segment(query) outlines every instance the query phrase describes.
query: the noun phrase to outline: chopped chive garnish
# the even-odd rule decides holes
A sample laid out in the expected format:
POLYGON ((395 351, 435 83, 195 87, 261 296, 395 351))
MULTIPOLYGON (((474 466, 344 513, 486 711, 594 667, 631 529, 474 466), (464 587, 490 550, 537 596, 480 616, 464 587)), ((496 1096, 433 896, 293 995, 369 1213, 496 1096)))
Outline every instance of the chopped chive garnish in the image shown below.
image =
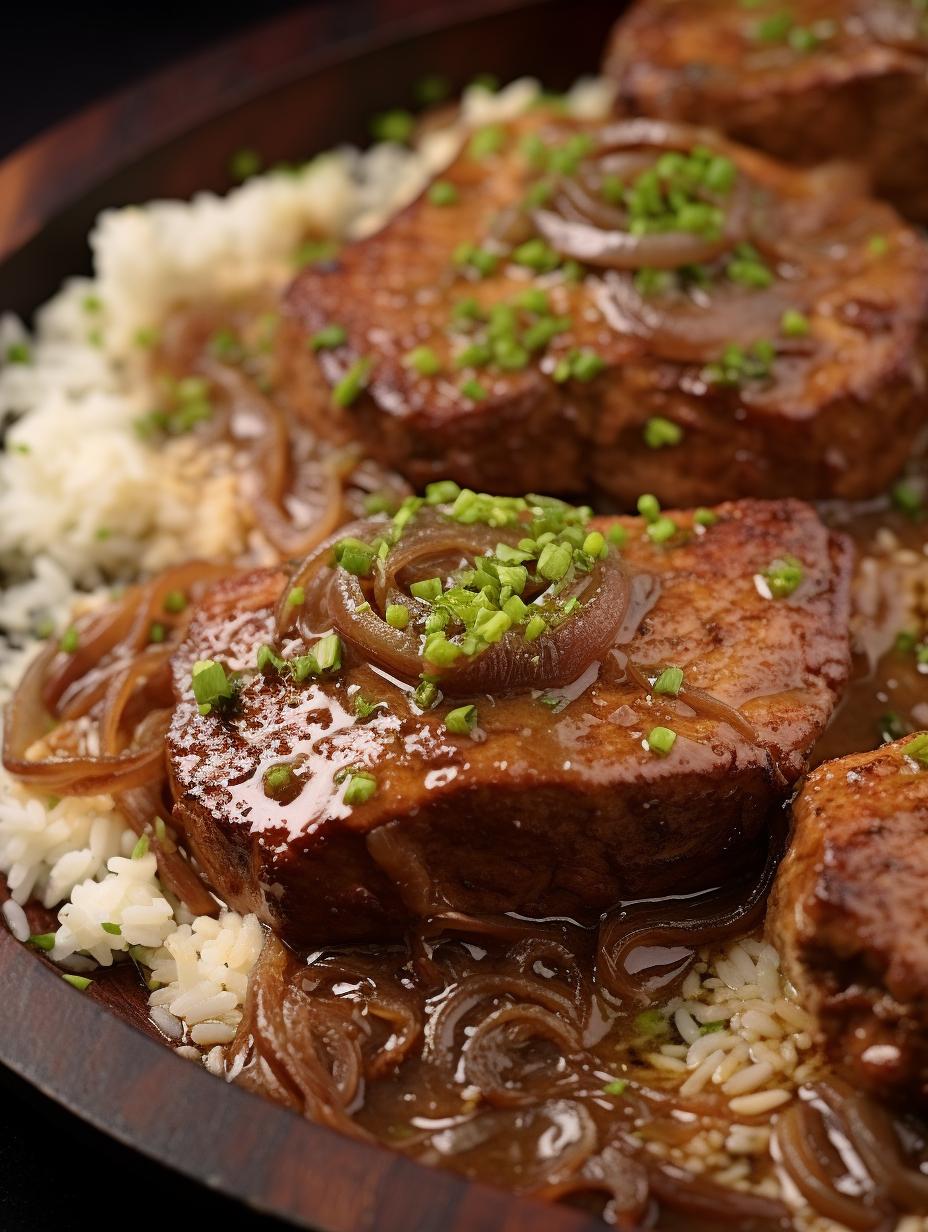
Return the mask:
POLYGON ((87 977, 69 973, 62 973, 62 979, 76 989, 82 991, 86 990, 91 985, 92 980, 87 977))
POLYGON ((427 602, 433 602, 441 596, 443 588, 441 579, 438 577, 413 582, 410 587, 410 593, 415 597, 423 600, 427 602))
POLYGON ((644 428, 644 439, 647 446, 652 449, 658 449, 678 445, 683 439, 684 431, 677 423, 660 416, 648 418, 644 428))
POLYGON ((268 768, 264 773, 263 780, 266 792, 271 795, 279 793, 287 789, 292 782, 294 777, 292 767, 288 764, 282 763, 268 768))
POLYGON ((404 365, 413 369, 422 376, 434 376, 441 370, 441 362, 433 349, 423 345, 415 348, 406 354, 403 361, 404 365))
POLYGON ((660 505, 656 497, 651 494, 644 494, 637 500, 637 509, 639 514, 649 523, 657 520, 660 515, 660 505))
POLYGON ((809 318, 803 313, 795 309, 786 309, 783 314, 781 320, 781 332, 788 337, 803 337, 809 334, 810 326, 809 318))
POLYGON ((160 623, 156 622, 150 626, 149 633, 149 642, 153 644, 160 644, 164 642, 166 638, 166 626, 160 623))
POLYGON ((904 756, 916 762, 921 769, 928 769, 928 733, 921 733, 902 747, 901 751, 904 756))
POLYGON ((341 667, 342 645, 341 640, 337 634, 331 633, 319 639, 313 647, 313 656, 320 671, 337 670, 341 667))
POLYGON ((789 555, 774 560, 762 575, 765 582, 771 598, 778 599, 789 597, 798 589, 804 578, 804 569, 802 564, 795 556, 789 555))
POLYGON ((199 660, 192 666, 191 687, 201 715, 208 715, 214 705, 232 697, 233 689, 222 664, 214 660, 199 660))
POLYGON ((660 756, 667 756, 673 748, 677 738, 676 732, 672 729, 661 726, 652 729, 648 734, 647 741, 650 750, 660 756))
POLYGON ((345 803, 351 806, 365 803, 374 795, 377 789, 377 782, 373 775, 365 771, 359 771, 351 774, 347 782, 343 797, 345 803))
POLYGON ((625 1092, 629 1085, 629 1081, 625 1079, 616 1079, 604 1085, 603 1089, 603 1093, 612 1096, 621 1096, 625 1092))
POLYGON ((893 487, 891 491, 891 498, 893 506, 900 511, 910 516, 914 516, 920 513, 922 508, 922 499, 919 489, 913 484, 905 480, 900 480, 893 487))
POLYGON ((382 703, 377 701, 372 701, 360 694, 354 698, 353 705, 354 712, 357 717, 361 719, 365 719, 369 717, 379 708, 382 703))
POLYGON ((269 666, 274 668, 278 671, 286 670, 287 665, 287 661, 277 654, 271 646, 264 644, 258 648, 256 659, 257 670, 262 672, 269 666))
POLYGON ((55 933, 46 933, 42 934, 31 934, 28 939, 28 944, 42 951, 49 951, 53 949, 55 942, 55 933))
POLYGON ((31 350, 28 344, 24 342, 12 343, 7 347, 5 357, 8 364, 27 364, 31 363, 32 357, 31 350))
POLYGON ((163 608, 166 612, 176 614, 184 611, 187 606, 187 599, 183 592, 179 590, 173 590, 168 592, 163 601, 163 608))
POLYGON ((131 854, 131 859, 136 860, 141 859, 147 855, 149 851, 150 842, 147 834, 142 834, 138 839, 133 848, 131 854))
POLYGON ((648 525, 647 534, 653 543, 662 544, 667 542, 674 537, 678 530, 677 523, 672 519, 666 516, 660 516, 648 525))
POLYGON ((353 404, 367 386, 373 365, 373 361, 367 357, 361 357, 354 362, 334 388, 332 394, 333 403, 338 407, 345 408, 353 404))
POLYGON ((669 1025, 667 1020, 658 1008, 641 1011, 634 1019, 634 1026, 639 1035, 649 1038, 669 1033, 669 1025))
POLYGON ((410 617, 408 609, 403 604, 389 604, 386 608, 385 615, 386 623, 391 627, 398 630, 403 630, 408 626, 410 617))
POLYGON ((672 696, 678 695, 683 684, 684 676, 683 670, 675 665, 666 668, 657 676, 652 687, 654 693, 672 696))
POLYGON ((334 550, 335 561, 348 572, 361 577, 368 576, 371 572, 376 553, 374 549, 359 539, 352 537, 347 537, 336 544, 334 550))
POLYGON ((500 125, 491 125, 476 131, 471 138, 468 147, 468 154, 473 158, 482 159, 500 152, 504 147, 506 140, 506 130, 500 125))
POLYGON ((259 173, 262 168, 262 160, 258 152, 251 148, 243 148, 236 152, 232 157, 229 164, 229 170, 232 178, 240 182, 245 180, 259 173))
POLYGON ((334 349, 344 344, 347 338, 347 332, 343 326, 333 323, 321 329, 310 338, 310 346, 314 350, 334 349))
POLYGON ((472 704, 459 707, 451 711, 445 716, 444 723, 445 728, 453 734, 466 735, 472 731, 477 721, 477 707, 472 704))
POLYGON ((463 382, 460 386, 460 391, 464 396, 472 401, 484 401, 488 396, 488 391, 480 382, 472 378, 463 382))
POLYGON ((122 936, 122 930, 119 924, 112 922, 101 922, 101 929, 109 935, 118 936, 122 936))
POLYGON ((726 1020, 714 1020, 701 1024, 699 1028, 700 1035, 704 1035, 716 1033, 726 1029, 728 1024, 726 1020))
POLYGON ((410 141, 415 128, 415 117, 409 112, 402 109, 393 109, 372 117, 371 126, 371 134, 378 141, 385 141, 406 144, 410 141))
POLYGON ((59 648, 63 653, 72 654, 77 651, 79 644, 79 634, 76 626, 72 625, 65 630, 60 640, 59 648))
POLYGON ((287 598, 287 606, 296 607, 302 606, 305 602, 305 589, 301 586, 291 588, 287 598))
POLYGON ((429 188, 427 195, 430 203, 440 207, 446 207, 456 204, 459 200, 459 194, 455 185, 449 181, 435 181, 429 188))
POLYGON ((718 516, 712 509, 701 507, 695 510, 693 516, 693 522, 697 525, 704 527, 709 527, 715 524, 718 520, 718 516))

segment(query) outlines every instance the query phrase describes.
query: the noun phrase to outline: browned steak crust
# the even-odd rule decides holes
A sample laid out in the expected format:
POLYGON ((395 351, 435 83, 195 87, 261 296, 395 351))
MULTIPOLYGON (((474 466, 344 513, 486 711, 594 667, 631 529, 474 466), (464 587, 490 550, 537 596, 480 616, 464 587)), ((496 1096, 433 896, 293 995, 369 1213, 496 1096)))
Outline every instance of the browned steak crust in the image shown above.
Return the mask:
MULTIPOLYGON (((537 175, 519 149, 532 132, 556 146, 579 130, 565 120, 536 114, 508 125, 500 152, 478 160, 465 151, 442 177, 457 192, 457 204, 442 207, 423 195, 375 236, 347 247, 336 261, 302 273, 286 297, 288 319, 280 334, 278 389, 282 398, 324 434, 359 440, 371 455, 402 472, 416 487, 446 476, 483 491, 601 493, 628 509, 643 490, 678 508, 738 497, 861 497, 883 491, 908 456, 913 435, 926 414, 923 362, 928 346, 923 321, 928 298, 928 249, 890 208, 866 199, 849 179, 789 169, 742 147, 720 146, 755 185, 765 212, 764 234, 796 252, 817 277, 802 277, 792 257, 777 265, 781 294, 809 317, 809 335, 796 346, 778 338, 779 310, 750 336, 770 335, 783 348, 768 380, 738 386, 713 383, 706 366, 732 339, 728 332, 708 356, 682 363, 660 334, 631 330, 614 305, 616 278, 624 285, 631 276, 591 268, 576 282, 557 271, 537 277, 505 258, 483 279, 455 268, 458 245, 483 242, 501 212, 523 201, 537 175), (511 302, 532 285, 548 289, 554 313, 571 324, 522 370, 459 370, 455 363, 470 339, 449 328, 456 305, 471 295, 484 310, 511 302), (334 406, 326 393, 360 356, 373 361, 369 384, 347 408, 334 406), (606 365, 596 379, 557 381, 558 362, 577 350, 595 352, 606 365), (683 430, 679 443, 653 448, 645 427, 657 416, 683 430), (315 333, 335 322, 346 330, 344 346, 314 353, 307 343, 315 333), (417 373, 403 358, 420 346, 430 347, 441 367, 437 375, 417 373), (487 396, 475 402, 461 385, 476 375, 487 396)), ((702 315, 749 323, 764 292, 722 280, 702 315)), ((661 295, 649 297, 643 311, 674 312, 661 295)), ((721 140, 692 129, 692 142, 721 140)))
POLYGON ((282 572, 258 572, 218 587, 201 607, 175 663, 178 703, 167 744, 178 819, 199 862, 222 897, 241 910, 253 910, 297 945, 394 935, 412 920, 444 911, 517 911, 536 916, 566 915, 590 922, 620 897, 705 888, 743 869, 762 855, 770 813, 789 793, 847 678, 850 548, 800 502, 722 505, 716 525, 697 529, 688 514, 674 515, 685 532, 677 547, 654 546, 637 519, 624 519, 631 536, 624 556, 637 575, 638 630, 620 634, 621 644, 553 710, 531 694, 479 699, 480 738, 450 735, 442 724, 448 705, 423 714, 409 704, 409 690, 348 654, 339 674, 298 685, 254 670, 257 646, 272 639, 273 605, 287 582, 282 572), (752 740, 725 721, 698 715, 680 699, 649 695, 625 675, 628 657, 638 664, 682 666, 688 682, 740 710, 756 732, 752 740), (212 657, 245 674, 237 711, 200 716, 189 691, 191 663, 212 657), (804 561, 805 581, 789 599, 764 599, 756 576, 787 552, 804 561), (261 785, 267 767, 302 758, 302 791, 289 803, 267 798, 261 785), (375 795, 351 809, 335 773, 347 766, 370 770, 378 781, 375 795), (678 736, 666 758, 647 750, 650 729, 670 724, 678 736), (359 694, 387 705, 365 720, 355 719, 352 700, 359 694))
POLYGON ((794 807, 795 829, 792 845, 779 873, 768 917, 769 934, 783 952, 787 971, 810 1008, 816 1012, 832 1056, 854 1081, 876 1092, 925 1101, 928 1096, 928 810, 928 773, 903 752, 912 736, 878 749, 824 763, 809 776, 794 807))
POLYGON ((640 0, 615 28, 603 68, 619 83, 619 106, 627 112, 707 124, 789 162, 810 165, 837 158, 853 160, 868 169, 875 190, 915 221, 928 222, 928 181, 923 171, 928 162, 928 27, 923 10, 909 0, 797 0, 789 5, 749 8, 737 0, 640 0), (775 18, 786 11, 792 18, 778 34, 775 18))

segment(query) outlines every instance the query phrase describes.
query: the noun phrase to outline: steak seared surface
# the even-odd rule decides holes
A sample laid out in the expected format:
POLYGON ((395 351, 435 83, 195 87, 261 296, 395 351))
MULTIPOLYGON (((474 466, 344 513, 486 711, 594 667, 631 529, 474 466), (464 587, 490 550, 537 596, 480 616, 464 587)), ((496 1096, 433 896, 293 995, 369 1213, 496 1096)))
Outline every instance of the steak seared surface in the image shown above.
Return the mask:
POLYGON ((621 111, 702 124, 716 128, 788 162, 812 165, 837 158, 851 160, 867 169, 874 189, 914 221, 928 222, 928 186, 924 172, 928 157, 928 24, 924 10, 910 0, 802 0, 776 8, 751 8, 735 0, 640 0, 616 26, 603 69, 618 82, 621 111))
POLYGON ((630 614, 609 653, 564 689, 476 698, 479 723, 470 736, 445 729, 448 701, 425 712, 412 701, 412 686, 368 665, 346 646, 340 670, 298 684, 286 673, 255 671, 256 650, 274 638, 274 608, 290 581, 283 571, 258 571, 218 586, 202 604, 173 663, 178 701, 167 745, 178 822, 214 889, 236 909, 254 911, 296 946, 396 936, 411 922, 446 912, 517 912, 536 917, 569 916, 589 923, 623 897, 686 892, 719 884, 762 859, 770 816, 789 794, 847 679, 850 548, 799 501, 721 505, 714 525, 696 526, 690 514, 674 514, 680 533, 671 545, 653 543, 641 519, 600 520, 592 525, 626 527, 625 563, 632 573, 630 614), (233 706, 201 715, 190 691, 191 666, 208 658, 243 676, 233 706), (671 663, 684 669, 686 683, 738 712, 704 709, 647 687, 654 673, 671 663), (803 583, 788 597, 772 598, 761 577, 772 561, 793 555, 803 562, 803 583), (371 797, 352 806, 345 802, 345 774, 366 770, 377 782, 371 797), (283 764, 293 772, 292 789, 276 798, 265 789, 267 771, 283 764), (649 732, 670 726, 678 736, 666 757, 648 746, 649 732))
POLYGON ((643 490, 678 508, 738 497, 861 497, 882 492, 904 462, 926 410, 923 364, 928 348, 923 320, 928 299, 928 249, 889 207, 866 198, 852 175, 791 169, 697 128, 668 134, 644 124, 614 140, 601 130, 540 113, 499 127, 495 151, 477 158, 467 147, 438 182, 453 199, 442 205, 428 191, 373 237, 347 246, 334 262, 302 272, 288 293, 278 352, 277 389, 286 403, 326 436, 359 441, 370 455, 400 471, 417 487, 446 476, 473 488, 503 492, 600 493, 628 510, 643 490), (609 155, 552 174, 538 169, 536 139, 554 162, 579 137, 598 149, 620 144, 635 168, 670 147, 711 148, 737 167, 750 241, 701 264, 673 269, 617 269, 563 260, 531 236, 538 217, 552 218, 553 202, 534 212, 522 203, 540 184, 571 217, 571 196, 555 187, 579 175, 602 191, 623 192, 604 172, 609 155), (776 356, 743 380, 718 367, 731 346, 743 353, 759 343, 776 356), (363 372, 356 388, 327 395, 360 362, 363 372), (540 290, 550 303, 541 318, 523 304, 540 290), (334 325, 345 331, 340 345, 325 348, 320 341, 334 325), (786 336, 781 322, 797 311, 802 336, 786 336), (494 352, 507 313, 512 313, 504 352, 494 352), (465 261, 468 246, 482 253, 482 270, 465 261), (553 320, 555 332, 542 343, 537 327, 553 320))
POLYGON ((794 806, 795 830, 790 850, 779 871, 768 915, 768 928, 805 1003, 817 1014, 832 1059, 856 1083, 877 1093, 925 1102, 928 1097, 928 952, 925 941, 926 899, 928 892, 928 772, 903 751, 914 738, 907 737, 872 752, 857 754, 822 764, 811 773, 794 806))

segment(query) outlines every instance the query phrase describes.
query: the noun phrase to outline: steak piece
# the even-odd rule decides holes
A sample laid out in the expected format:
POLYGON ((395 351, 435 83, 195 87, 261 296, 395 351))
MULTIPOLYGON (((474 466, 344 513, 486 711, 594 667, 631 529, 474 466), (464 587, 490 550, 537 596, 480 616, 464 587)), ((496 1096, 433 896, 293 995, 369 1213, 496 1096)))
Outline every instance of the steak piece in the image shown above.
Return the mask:
POLYGON ((568 916, 588 923, 623 897, 690 892, 751 869, 765 849, 768 822, 804 769, 809 751, 828 720, 848 674, 848 603, 851 551, 846 540, 827 531, 809 506, 794 501, 723 504, 708 528, 679 513, 677 537, 669 544, 654 544, 640 519, 617 520, 630 534, 623 556, 633 575, 631 608, 612 651, 563 689, 476 698, 479 722, 472 735, 454 735, 443 726, 453 700, 423 712, 413 701, 412 687, 361 660, 346 643, 340 670, 296 684, 289 674, 255 670, 257 648, 273 641, 275 605, 290 581, 280 570, 255 572, 218 586, 199 608, 174 662, 177 703, 167 744, 177 821, 215 890, 232 906, 256 913, 296 946, 396 936, 413 921, 445 912, 518 912, 535 917, 568 916), (201 715, 190 691, 191 665, 208 658, 243 674, 235 705, 201 715), (692 709, 683 696, 662 696, 635 682, 627 663, 680 666, 687 683, 740 712, 692 709), (791 554, 803 560, 804 581, 790 597, 770 599, 760 576, 772 561, 791 554), (348 771, 374 775, 375 793, 352 807, 344 801, 348 771), (284 763, 296 773, 282 798, 267 794, 266 773, 284 763), (666 757, 650 749, 647 736, 658 726, 671 726, 678 736, 666 757))
POLYGON ((928 771, 904 751, 916 739, 910 736, 876 750, 825 762, 810 774, 794 806, 795 829, 792 844, 778 874, 768 914, 768 930, 783 955, 786 970, 818 1020, 832 1058, 854 1083, 880 1094, 928 1102, 928 941, 925 928, 928 891, 928 771))
MULTIPOLYGON (((438 182, 372 238, 348 246, 334 262, 304 271, 288 291, 279 339, 277 389, 284 402, 325 436, 358 441, 371 456, 402 473, 417 488, 446 476, 480 491, 597 493, 630 510, 643 490, 678 508, 740 497, 858 498, 882 492, 903 465, 926 410, 923 367, 927 351, 928 249, 889 207, 867 199, 854 176, 790 169, 700 129, 671 130, 640 121, 601 130, 541 113, 496 128, 498 151, 480 158, 465 150, 438 182), (612 194, 620 203, 592 233, 595 244, 614 242, 613 215, 623 218, 623 182, 605 173, 615 149, 638 171, 663 153, 710 149, 735 164, 737 185, 714 199, 745 216, 727 251, 670 270, 650 268, 645 248, 638 271, 563 260, 532 231, 572 220, 577 185, 612 194), (722 362, 732 344, 749 353, 758 342, 771 353, 743 378, 722 362), (543 290, 550 308, 539 315, 522 305, 543 290), (540 210, 523 205, 528 194, 554 194, 540 210), (326 333, 334 326, 343 343, 326 350, 326 333), (569 159, 586 141, 593 150, 573 166, 569 159), (325 393, 351 372, 333 401, 325 393), (471 247, 481 268, 464 262, 471 247)), ((695 236, 681 231, 672 236, 684 260, 695 236)))
POLYGON ((619 83, 619 107, 626 112, 706 124, 789 162, 811 165, 838 158, 863 164, 878 195, 890 199, 905 216, 928 223, 928 180, 923 172, 928 160, 928 23, 924 9, 912 0, 800 0, 775 8, 751 8, 736 0, 640 0, 616 26, 605 58, 604 71, 619 83))

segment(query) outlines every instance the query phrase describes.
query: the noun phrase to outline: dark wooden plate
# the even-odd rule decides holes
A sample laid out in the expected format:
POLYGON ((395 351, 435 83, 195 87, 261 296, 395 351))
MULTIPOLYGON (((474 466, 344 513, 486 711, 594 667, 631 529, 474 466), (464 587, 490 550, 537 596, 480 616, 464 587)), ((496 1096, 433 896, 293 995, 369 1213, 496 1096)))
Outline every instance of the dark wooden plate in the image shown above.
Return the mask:
MULTIPOLYGON (((407 0, 342 1, 293 14, 177 66, 72 118, 0 163, 0 307, 28 314, 88 263, 86 236, 98 211, 108 206, 229 187, 228 164, 234 150, 258 148, 267 162, 300 159, 345 140, 364 141, 372 113, 411 102, 413 85, 426 72, 442 73, 458 88, 481 71, 506 80, 528 72, 555 89, 596 68, 606 32, 621 7, 615 0, 461 0, 431 4, 407 0)), ((77 994, 44 962, 0 928, 0 1061, 67 1109, 136 1150, 261 1211, 325 1232, 595 1232, 602 1223, 573 1209, 544 1205, 418 1165, 382 1148, 356 1143, 214 1078, 152 1039, 124 978, 95 981, 90 994, 77 994)))

